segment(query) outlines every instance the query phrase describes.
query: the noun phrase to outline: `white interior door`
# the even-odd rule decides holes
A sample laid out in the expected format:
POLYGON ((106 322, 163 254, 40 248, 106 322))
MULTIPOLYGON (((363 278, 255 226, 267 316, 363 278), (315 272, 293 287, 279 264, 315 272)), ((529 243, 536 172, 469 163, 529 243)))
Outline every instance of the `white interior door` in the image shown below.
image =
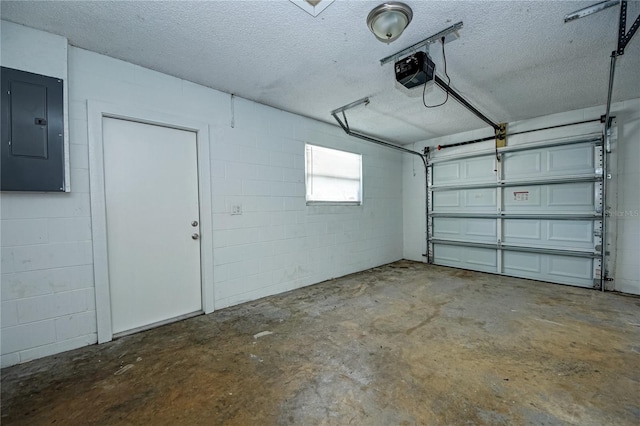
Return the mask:
POLYGON ((103 120, 103 137, 108 263, 112 329, 114 334, 147 327, 202 310, 200 255, 197 150, 197 140, 194 132, 106 117, 103 120))

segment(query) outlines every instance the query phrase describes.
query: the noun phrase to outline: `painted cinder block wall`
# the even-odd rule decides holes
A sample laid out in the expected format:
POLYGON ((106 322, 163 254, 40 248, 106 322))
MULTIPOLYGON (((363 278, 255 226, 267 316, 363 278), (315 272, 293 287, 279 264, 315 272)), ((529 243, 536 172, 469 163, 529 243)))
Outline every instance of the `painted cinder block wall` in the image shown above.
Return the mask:
MULTIPOLYGON (((608 224, 609 275, 615 280, 607 285, 618 291, 640 295, 640 167, 640 98, 612 104, 612 115, 616 116, 612 149, 609 159, 609 171, 613 177, 608 182, 608 206, 610 213, 608 224)), ((422 254, 426 252, 425 223, 425 183, 424 167, 419 162, 407 157, 404 161, 403 174, 403 225, 404 229, 403 248, 403 258, 419 261, 426 261, 422 254)), ((514 132, 597 118, 605 113, 604 105, 591 108, 572 111, 511 123, 508 128, 514 132)), ((509 138, 508 145, 514 145, 603 131, 599 122, 526 134, 509 138)), ((491 128, 476 131, 461 133, 416 143, 415 150, 421 150, 426 146, 432 147, 490 136, 491 128)), ((434 156, 485 150, 492 147, 493 141, 432 152, 434 156)))
MULTIPOLYGON (((65 135, 66 151, 73 163, 68 184, 73 181, 73 190, 69 193, 14 194, 0 193, 1 296, 0 341, 2 353, 1 364, 5 366, 93 343, 96 339, 91 237, 86 146, 69 145, 68 130, 65 135)), ((4 66, 59 78, 68 80, 68 44, 65 38, 0 21, 0 63, 4 66)), ((68 124, 68 110, 64 116, 68 124)), ((65 85, 65 98, 69 87, 65 85)))
POLYGON ((219 309, 402 259, 402 154, 349 138, 337 127, 238 98, 234 99, 233 116, 230 95, 98 54, 69 46, 64 38, 2 21, 2 65, 64 78, 70 95, 68 113, 71 193, 4 193, 0 194, 2 231, 1 334, 2 367, 87 345, 97 342, 90 206, 87 113, 88 99, 206 121, 210 129, 213 235, 203 235, 202 241, 213 245, 215 308, 219 309), (304 179, 304 143, 311 143, 363 154, 363 206, 306 206, 304 179), (242 204, 243 214, 231 216, 230 209, 233 204, 242 204), (67 71, 68 76, 59 75, 58 68, 67 71))

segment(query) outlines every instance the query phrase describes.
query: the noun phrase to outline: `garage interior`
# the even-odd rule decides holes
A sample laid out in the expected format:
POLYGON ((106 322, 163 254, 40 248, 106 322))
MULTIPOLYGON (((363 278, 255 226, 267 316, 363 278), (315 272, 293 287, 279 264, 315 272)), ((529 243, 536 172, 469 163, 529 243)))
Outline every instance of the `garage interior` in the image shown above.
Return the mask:
POLYGON ((635 33, 640 25, 640 1, 403 2, 281 0, 210 2, 1 2, 2 123, 1 264, 1 422, 5 424, 633 424, 640 422, 640 101, 640 44, 635 33))

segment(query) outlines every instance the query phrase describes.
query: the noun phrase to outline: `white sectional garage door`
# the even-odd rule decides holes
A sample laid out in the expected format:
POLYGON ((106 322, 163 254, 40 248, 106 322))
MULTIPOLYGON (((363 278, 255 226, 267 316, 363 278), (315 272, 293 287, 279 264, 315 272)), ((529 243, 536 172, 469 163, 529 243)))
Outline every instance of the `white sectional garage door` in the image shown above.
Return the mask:
POLYGON ((597 134, 558 141, 502 148, 496 152, 432 159, 429 168, 428 203, 428 234, 429 260, 435 264, 585 287, 599 286, 601 266, 602 206, 602 139, 597 134))

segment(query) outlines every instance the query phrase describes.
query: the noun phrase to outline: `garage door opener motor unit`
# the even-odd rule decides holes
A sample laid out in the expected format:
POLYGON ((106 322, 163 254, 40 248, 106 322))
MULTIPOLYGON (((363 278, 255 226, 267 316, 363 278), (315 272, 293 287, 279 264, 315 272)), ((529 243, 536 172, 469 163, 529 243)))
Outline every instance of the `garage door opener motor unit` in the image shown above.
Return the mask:
POLYGON ((418 52, 414 54, 401 59, 395 63, 395 70, 396 80, 401 84, 407 88, 411 88, 422 85, 434 79, 435 71, 435 64, 426 52, 418 52))

